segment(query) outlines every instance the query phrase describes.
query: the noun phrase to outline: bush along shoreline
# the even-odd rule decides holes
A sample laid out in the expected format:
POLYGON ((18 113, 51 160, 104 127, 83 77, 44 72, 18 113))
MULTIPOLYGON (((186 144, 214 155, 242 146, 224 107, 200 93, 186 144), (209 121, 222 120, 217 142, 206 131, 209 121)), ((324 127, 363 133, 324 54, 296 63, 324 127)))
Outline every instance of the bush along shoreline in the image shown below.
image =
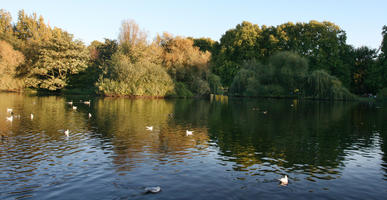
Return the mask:
POLYGON ((13 24, 11 14, 1 8, 0 13, 0 91, 35 93, 47 95, 94 95, 114 97, 147 98, 182 98, 207 97, 211 94, 221 94, 234 97, 293 98, 328 100, 357 100, 359 96, 377 96, 381 99, 386 99, 387 77, 387 25, 382 28, 383 40, 379 51, 365 47, 354 48, 346 43, 346 32, 332 22, 311 21, 307 23, 287 23, 276 26, 260 26, 245 21, 224 33, 218 42, 207 38, 196 38, 176 36, 165 32, 150 40, 145 33, 134 20, 123 20, 117 40, 109 39, 102 41, 94 41, 87 45, 75 39, 73 35, 59 28, 49 26, 42 17, 36 14, 28 15, 23 10, 19 11, 17 21, 13 24))

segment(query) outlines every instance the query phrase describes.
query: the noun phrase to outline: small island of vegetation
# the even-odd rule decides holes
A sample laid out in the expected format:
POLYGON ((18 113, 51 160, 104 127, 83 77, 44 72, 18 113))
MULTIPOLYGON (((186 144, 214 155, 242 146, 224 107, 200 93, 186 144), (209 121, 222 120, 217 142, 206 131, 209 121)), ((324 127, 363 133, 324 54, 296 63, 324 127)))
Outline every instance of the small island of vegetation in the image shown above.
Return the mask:
POLYGON ((340 100, 353 100, 360 96, 373 95, 378 94, 378 98, 387 98, 387 25, 382 28, 383 41, 379 49, 372 49, 364 46, 356 48, 346 43, 346 32, 332 22, 311 21, 307 23, 287 23, 276 26, 260 26, 245 21, 224 33, 219 42, 208 38, 197 38, 174 36, 168 33, 163 33, 150 41, 145 32, 132 20, 123 20, 118 40, 94 41, 87 46, 62 29, 47 25, 42 17, 36 14, 28 15, 23 10, 19 11, 17 23, 13 23, 10 13, 0 9, 0 90, 20 92, 29 90, 47 93, 82 94, 91 94, 107 96, 148 97, 198 97, 213 94, 226 94, 230 96, 288 98, 302 98, 340 100))

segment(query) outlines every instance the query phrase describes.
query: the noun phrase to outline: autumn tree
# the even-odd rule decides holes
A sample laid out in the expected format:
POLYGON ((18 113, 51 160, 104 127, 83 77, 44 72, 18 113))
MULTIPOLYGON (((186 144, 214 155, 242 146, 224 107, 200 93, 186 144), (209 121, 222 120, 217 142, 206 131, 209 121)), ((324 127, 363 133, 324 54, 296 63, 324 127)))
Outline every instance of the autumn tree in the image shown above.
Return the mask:
POLYGON ((47 25, 46 25, 42 16, 38 17, 36 13, 31 14, 33 15, 27 15, 22 9, 18 14, 18 20, 15 26, 15 37, 19 40, 17 48, 22 52, 26 59, 24 64, 20 67, 19 72, 22 75, 26 76, 32 69, 32 68, 39 59, 39 55, 37 53, 40 49, 41 45, 48 41, 52 38, 52 29, 47 25))
MULTIPOLYGON (((158 36, 156 39, 157 44, 162 48, 162 63, 167 69, 172 78, 178 82, 184 83, 193 92, 200 95, 204 95, 210 93, 210 86, 208 80, 211 74, 209 70, 209 62, 211 57, 211 53, 207 51, 206 52, 200 51, 199 47, 194 46, 194 41, 191 39, 178 36, 174 37, 171 34, 165 33, 161 36, 158 36)), ((219 79, 210 79, 215 81, 219 79)))
POLYGON ((12 18, 11 14, 3 9, 0 9, 0 40, 3 40, 8 42, 9 43, 13 44, 17 42, 15 37, 12 22, 12 18))
POLYGON ((144 31, 140 29, 138 24, 133 20, 124 20, 121 25, 119 36, 119 44, 122 52, 128 56, 133 61, 131 62, 136 62, 140 60, 145 57, 144 53, 147 46, 147 35, 144 31))
POLYGON ((0 40, 0 90, 17 91, 23 89, 24 85, 24 81, 17 77, 17 67, 24 62, 24 57, 22 53, 13 49, 13 48, 9 43, 0 40))
POLYGON ((40 89, 46 89, 52 91, 63 89, 67 84, 69 76, 73 74, 76 74, 87 68, 87 65, 89 56, 87 50, 81 41, 74 41, 71 35, 61 29, 55 28, 53 31, 53 37, 39 46, 38 52, 36 52, 38 59, 31 67, 32 69, 28 76, 27 80, 28 86, 40 89))

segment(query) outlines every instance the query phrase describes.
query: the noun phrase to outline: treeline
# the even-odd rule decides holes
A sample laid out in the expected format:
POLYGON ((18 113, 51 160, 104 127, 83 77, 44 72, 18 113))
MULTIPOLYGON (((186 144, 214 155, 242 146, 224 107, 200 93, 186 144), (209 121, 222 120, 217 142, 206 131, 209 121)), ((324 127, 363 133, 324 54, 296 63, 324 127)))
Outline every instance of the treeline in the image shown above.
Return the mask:
MULTIPOLYGON (((361 96, 367 94, 375 94, 387 87, 387 62, 386 58, 387 46, 387 26, 383 26, 382 33, 383 39, 380 49, 372 49, 365 46, 356 48, 346 43, 346 33, 338 26, 330 22, 323 22, 311 21, 307 23, 287 23, 276 26, 260 26, 248 22, 244 22, 229 30, 221 38, 219 43, 206 38, 195 39, 195 44, 203 50, 209 50, 212 54, 211 66, 214 73, 221 77, 222 85, 231 87, 231 93, 235 92, 242 95, 248 95, 233 87, 244 74, 249 74, 250 81, 242 82, 243 87, 254 87, 249 82, 260 83, 261 86, 269 84, 273 94, 287 96, 294 90, 298 91, 296 95, 300 95, 319 98, 332 98, 321 93, 309 93, 313 91, 323 90, 319 87, 332 88, 328 93, 333 94, 340 90, 345 93, 343 89, 347 88, 350 92, 361 96), (315 80, 317 88, 307 90, 300 85, 289 84, 292 80, 285 81, 288 73, 300 73, 306 73, 308 77, 301 78, 301 83, 306 84, 319 74, 320 80, 315 80), (263 74, 262 70, 270 71, 269 67, 275 69, 275 79, 269 72, 269 77, 263 74), (250 73, 246 73, 246 68, 257 71, 257 76, 252 77, 250 73), (275 56, 282 52, 292 52, 287 58, 283 58, 285 54, 275 56), (270 84, 264 79, 269 79, 273 78, 270 84), (303 58, 307 63, 297 66, 297 63, 304 63, 303 58), (293 62, 295 66, 286 66, 292 63, 293 62), (261 64, 249 64, 253 62, 261 64), (323 84, 323 80, 328 81, 323 84), (326 85, 336 85, 330 87, 326 85)), ((247 94, 262 96, 266 96, 268 92, 257 87, 255 92, 247 94)))
POLYGON ((74 40, 72 35, 61 29, 56 27, 52 28, 44 22, 43 16, 38 18, 36 14, 30 15, 26 15, 23 10, 19 12, 18 21, 13 25, 12 18, 9 12, 0 9, 0 52, 1 56, 0 65, 1 74, 0 81, 8 83, 0 86, 1 90, 15 90, 19 91, 25 88, 30 88, 54 91, 62 89, 67 85, 69 77, 82 71, 88 68, 89 54, 86 48, 82 42, 74 40))
POLYGON ((88 47, 62 29, 48 25, 41 16, 25 14, 23 10, 19 12, 17 21, 13 23, 10 13, 0 9, 0 90, 17 91, 28 89, 53 92, 98 94, 108 96, 145 96, 162 97, 167 96, 186 97, 207 95, 211 93, 220 94, 226 92, 230 95, 241 96, 304 97, 324 99, 353 99, 355 94, 360 95, 387 90, 387 67, 386 55, 387 47, 387 26, 382 27, 383 42, 379 50, 365 47, 355 48, 346 43, 346 33, 336 25, 330 22, 288 23, 277 26, 260 26, 247 22, 243 22, 225 33, 218 42, 207 38, 186 38, 165 33, 150 41, 145 32, 133 21, 123 21, 118 40, 93 41, 88 47))
POLYGON ((211 57, 210 52, 202 52, 194 44, 192 39, 171 35, 167 33, 159 36, 149 43, 145 32, 133 21, 123 21, 118 40, 105 39, 104 42, 94 41, 87 47, 80 41, 74 40, 72 35, 57 27, 52 28, 44 22, 43 17, 35 15, 27 15, 20 10, 17 22, 13 23, 9 12, 0 10, 0 65, 1 74, 0 78, 1 86, 1 90, 18 91, 28 88, 45 92, 84 93, 94 93, 109 96, 145 96, 162 97, 167 96, 186 97, 207 95, 211 93, 221 93, 221 87, 220 78, 211 72, 209 64, 211 57))

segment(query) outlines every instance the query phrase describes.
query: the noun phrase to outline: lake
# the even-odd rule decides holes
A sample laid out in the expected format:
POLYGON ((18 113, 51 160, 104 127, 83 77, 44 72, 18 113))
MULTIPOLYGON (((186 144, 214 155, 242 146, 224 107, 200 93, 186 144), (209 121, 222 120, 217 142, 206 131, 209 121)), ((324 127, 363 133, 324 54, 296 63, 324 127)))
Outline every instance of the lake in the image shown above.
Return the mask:
POLYGON ((211 99, 155 99, 93 98, 77 96, 47 96, 41 97, 16 94, 0 93, 0 192, 0 199, 226 199, 384 199, 387 194, 387 107, 371 103, 256 99, 246 99, 219 97, 211 99), (161 186, 161 192, 154 194, 145 194, 143 189, 150 186, 161 186), (289 176, 289 185, 281 186, 278 180, 285 175, 289 176), (8 107, 13 109, 13 122, 5 119, 12 115, 6 112, 8 107), (186 130, 194 131, 192 135, 186 136, 186 130), (90 105, 80 102, 91 99, 90 105), (147 130, 145 126, 153 126, 153 131, 147 130), (74 110, 68 101, 73 101, 74 110), (68 128, 69 136, 64 133, 68 128))

